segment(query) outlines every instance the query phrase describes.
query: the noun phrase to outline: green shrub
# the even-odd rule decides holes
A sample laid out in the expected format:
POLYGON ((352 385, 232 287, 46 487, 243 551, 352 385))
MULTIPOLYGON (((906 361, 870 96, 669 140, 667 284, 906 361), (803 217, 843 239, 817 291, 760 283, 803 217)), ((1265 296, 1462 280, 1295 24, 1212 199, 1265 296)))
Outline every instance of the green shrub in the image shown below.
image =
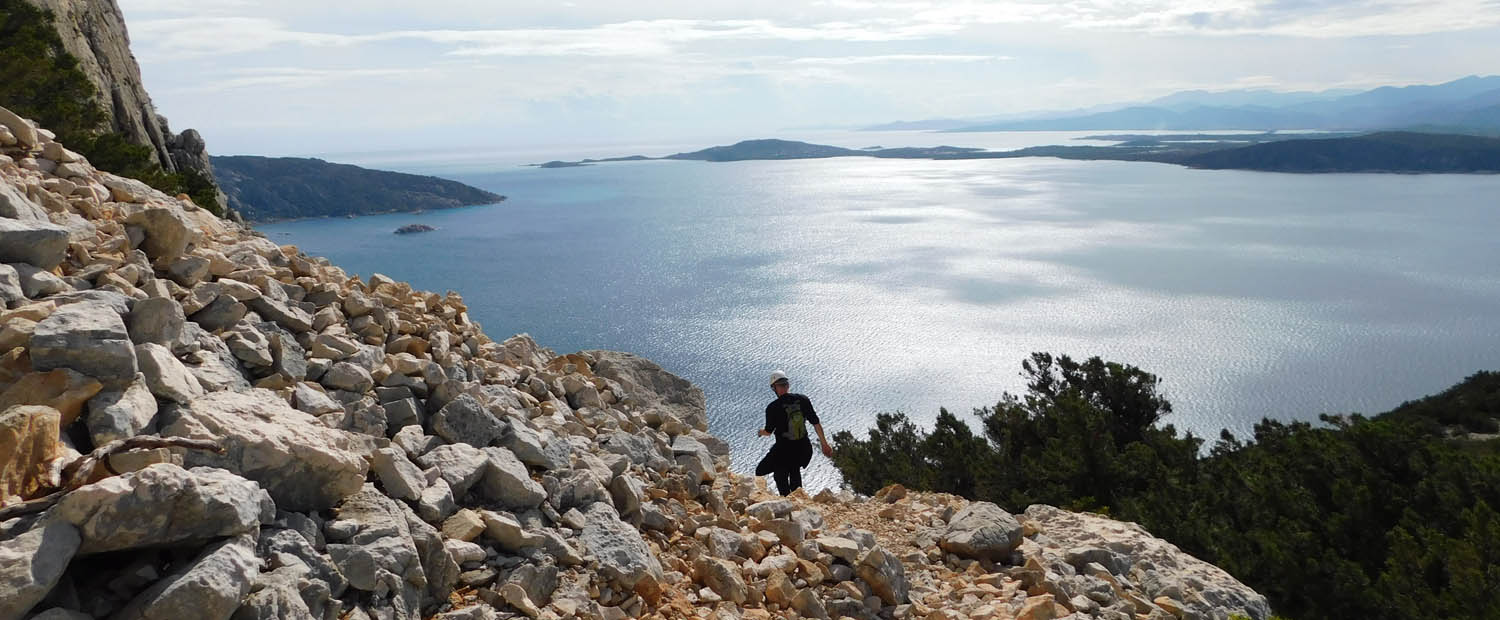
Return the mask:
MULTIPOLYGON (((1 104, 22 115, 31 117, 63 138, 77 138, 103 129, 108 117, 97 102, 93 86, 79 68, 77 60, 67 53, 51 24, 53 15, 22 0, 0 0, 0 83, 5 85, 0 92, 1 104)), ((82 146, 66 142, 71 147, 82 146)))
POLYGON ((1172 410, 1158 392, 1158 378, 1132 366, 1035 354, 1022 365, 1028 388, 1023 395, 1005 394, 997 405, 973 412, 985 433, 976 437, 965 422, 943 411, 931 432, 917 427, 903 414, 882 414, 864 439, 846 431, 835 434, 835 461, 849 486, 866 494, 892 482, 992 501, 1017 511, 1035 502, 1100 512, 1143 524, 1149 531, 1222 568, 1268 597, 1275 609, 1294 618, 1500 618, 1500 515, 1500 443, 1446 440, 1445 427, 1489 428, 1496 416, 1497 373, 1479 373, 1439 395, 1411 403, 1376 418, 1323 416, 1321 423, 1262 421, 1254 427, 1254 441, 1244 442, 1226 432, 1204 453, 1202 440, 1160 423, 1172 410))

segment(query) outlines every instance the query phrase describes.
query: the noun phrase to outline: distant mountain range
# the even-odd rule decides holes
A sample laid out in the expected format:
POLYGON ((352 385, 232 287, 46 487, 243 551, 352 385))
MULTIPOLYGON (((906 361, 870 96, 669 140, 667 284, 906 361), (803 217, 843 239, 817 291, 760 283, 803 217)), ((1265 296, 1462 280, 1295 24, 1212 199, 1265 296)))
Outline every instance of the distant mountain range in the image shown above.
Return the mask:
POLYGON ((975 119, 939 119, 890 123, 866 128, 870 130, 930 130, 956 132, 1016 131, 1177 130, 1213 130, 1217 129, 1272 130, 1299 129, 1340 130, 1425 129, 1459 133, 1500 134, 1500 76, 1472 76, 1441 84, 1398 87, 1387 86, 1365 91, 1331 90, 1316 92, 1279 92, 1264 90, 1243 90, 1218 92, 1184 91, 1143 103, 1067 112, 1038 113, 1022 117, 975 119))
POLYGON ((1098 136, 1094 139, 1120 141, 1111 146, 1042 146, 1009 151, 995 151, 947 146, 919 148, 855 149, 776 139, 751 140, 656 158, 638 155, 573 162, 548 162, 540 167, 557 168, 616 161, 663 160, 689 160, 719 162, 763 160, 816 159, 836 157, 862 157, 916 159, 1003 159, 1025 157, 1050 157, 1084 160, 1147 161, 1210 169, 1234 169, 1302 173, 1353 172, 1440 173, 1500 173, 1500 138, 1415 132, 1386 132, 1338 135, 1317 134, 1265 134, 1126 135, 1098 136))
POLYGON ((251 222, 312 217, 345 216, 438 209, 497 203, 506 200, 503 196, 453 181, 434 177, 370 169, 311 158, 240 156, 214 156, 212 161, 220 186, 228 197, 230 206, 251 222))

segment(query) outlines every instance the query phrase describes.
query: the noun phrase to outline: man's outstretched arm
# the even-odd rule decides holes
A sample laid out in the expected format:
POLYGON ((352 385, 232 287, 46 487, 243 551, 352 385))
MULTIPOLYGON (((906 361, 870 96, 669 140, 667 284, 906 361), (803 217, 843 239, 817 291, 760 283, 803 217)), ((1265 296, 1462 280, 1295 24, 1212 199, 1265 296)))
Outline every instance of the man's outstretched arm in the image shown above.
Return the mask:
POLYGON ((822 451, 825 456, 831 458, 833 455, 833 451, 831 446, 828 442, 821 424, 814 424, 814 428, 820 440, 821 448, 822 451))

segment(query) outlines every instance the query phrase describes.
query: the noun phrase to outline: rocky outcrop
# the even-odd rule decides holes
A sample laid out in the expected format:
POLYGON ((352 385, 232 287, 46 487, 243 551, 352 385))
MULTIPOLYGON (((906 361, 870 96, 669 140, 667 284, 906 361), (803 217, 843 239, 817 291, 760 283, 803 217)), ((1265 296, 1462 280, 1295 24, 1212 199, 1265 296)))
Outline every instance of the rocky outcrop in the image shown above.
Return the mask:
POLYGON ((1059 579, 1071 579, 1074 591, 1099 586, 1080 577, 1092 575, 1109 584, 1112 589, 1121 589, 1121 583, 1135 584, 1135 595, 1130 598, 1133 605, 1150 602, 1180 617, 1219 618, 1225 609, 1236 610, 1255 619, 1269 617, 1270 609, 1266 599, 1215 566, 1182 552, 1174 545, 1152 536, 1139 525, 1117 521, 1093 514, 1072 512, 1045 505, 1034 505, 1027 508, 1022 518, 1029 521, 1034 529, 1047 535, 1032 537, 1026 550, 1059 579), (1070 576, 1068 566, 1077 571, 1070 576))
POLYGON ((702 390, 681 378, 666 372, 654 362, 630 353, 606 351, 589 351, 597 361, 595 371, 598 376, 618 383, 634 396, 636 406, 648 415, 660 418, 663 423, 670 424, 675 420, 699 430, 707 430, 707 421, 705 399, 702 390))
MULTIPOLYGON (((144 86, 138 64, 130 50, 129 37, 123 16, 116 0, 25 0, 37 7, 51 12, 54 17, 53 24, 67 53, 77 60, 79 68, 93 86, 111 129, 134 143, 152 148, 157 162, 168 172, 193 171, 210 180, 215 179, 213 167, 202 137, 196 130, 186 129, 180 134, 173 134, 165 117, 159 114, 144 86)), ((219 207, 227 207, 227 198, 219 193, 219 207)))
POLYGON ((71 222, 62 255, 8 253, 0 267, 0 549, 0 618, 228 618, 844 618, 920 619, 1077 617, 1113 620, 1268 617, 1265 600, 1233 579, 1129 524, 1037 506, 1016 517, 997 505, 891 487, 871 498, 831 492, 776 497, 758 480, 732 472, 722 441, 707 433, 702 390, 641 357, 606 350, 556 355, 522 334, 497 343, 478 329, 460 295, 425 292, 377 274, 363 279, 173 198, 78 163, 63 172, 34 162, 66 150, 40 129, 0 113, 38 143, 0 147, 0 187, 10 206, 0 223, 71 222))

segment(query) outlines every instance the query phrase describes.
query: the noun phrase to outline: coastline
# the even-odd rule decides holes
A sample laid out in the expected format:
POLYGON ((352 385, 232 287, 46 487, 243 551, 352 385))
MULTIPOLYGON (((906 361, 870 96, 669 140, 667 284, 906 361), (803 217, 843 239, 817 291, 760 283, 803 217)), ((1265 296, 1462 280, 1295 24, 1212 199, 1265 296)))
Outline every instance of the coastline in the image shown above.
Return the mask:
POLYGON ((318 215, 288 218, 250 219, 245 219, 245 224, 253 229, 260 225, 285 223, 316 220, 351 219, 369 216, 388 215, 393 215, 405 213, 416 214, 432 211, 445 211, 477 207, 499 206, 509 197, 502 197, 501 201, 480 204, 460 205, 449 207, 427 208, 416 210, 396 210, 343 215, 318 215))

